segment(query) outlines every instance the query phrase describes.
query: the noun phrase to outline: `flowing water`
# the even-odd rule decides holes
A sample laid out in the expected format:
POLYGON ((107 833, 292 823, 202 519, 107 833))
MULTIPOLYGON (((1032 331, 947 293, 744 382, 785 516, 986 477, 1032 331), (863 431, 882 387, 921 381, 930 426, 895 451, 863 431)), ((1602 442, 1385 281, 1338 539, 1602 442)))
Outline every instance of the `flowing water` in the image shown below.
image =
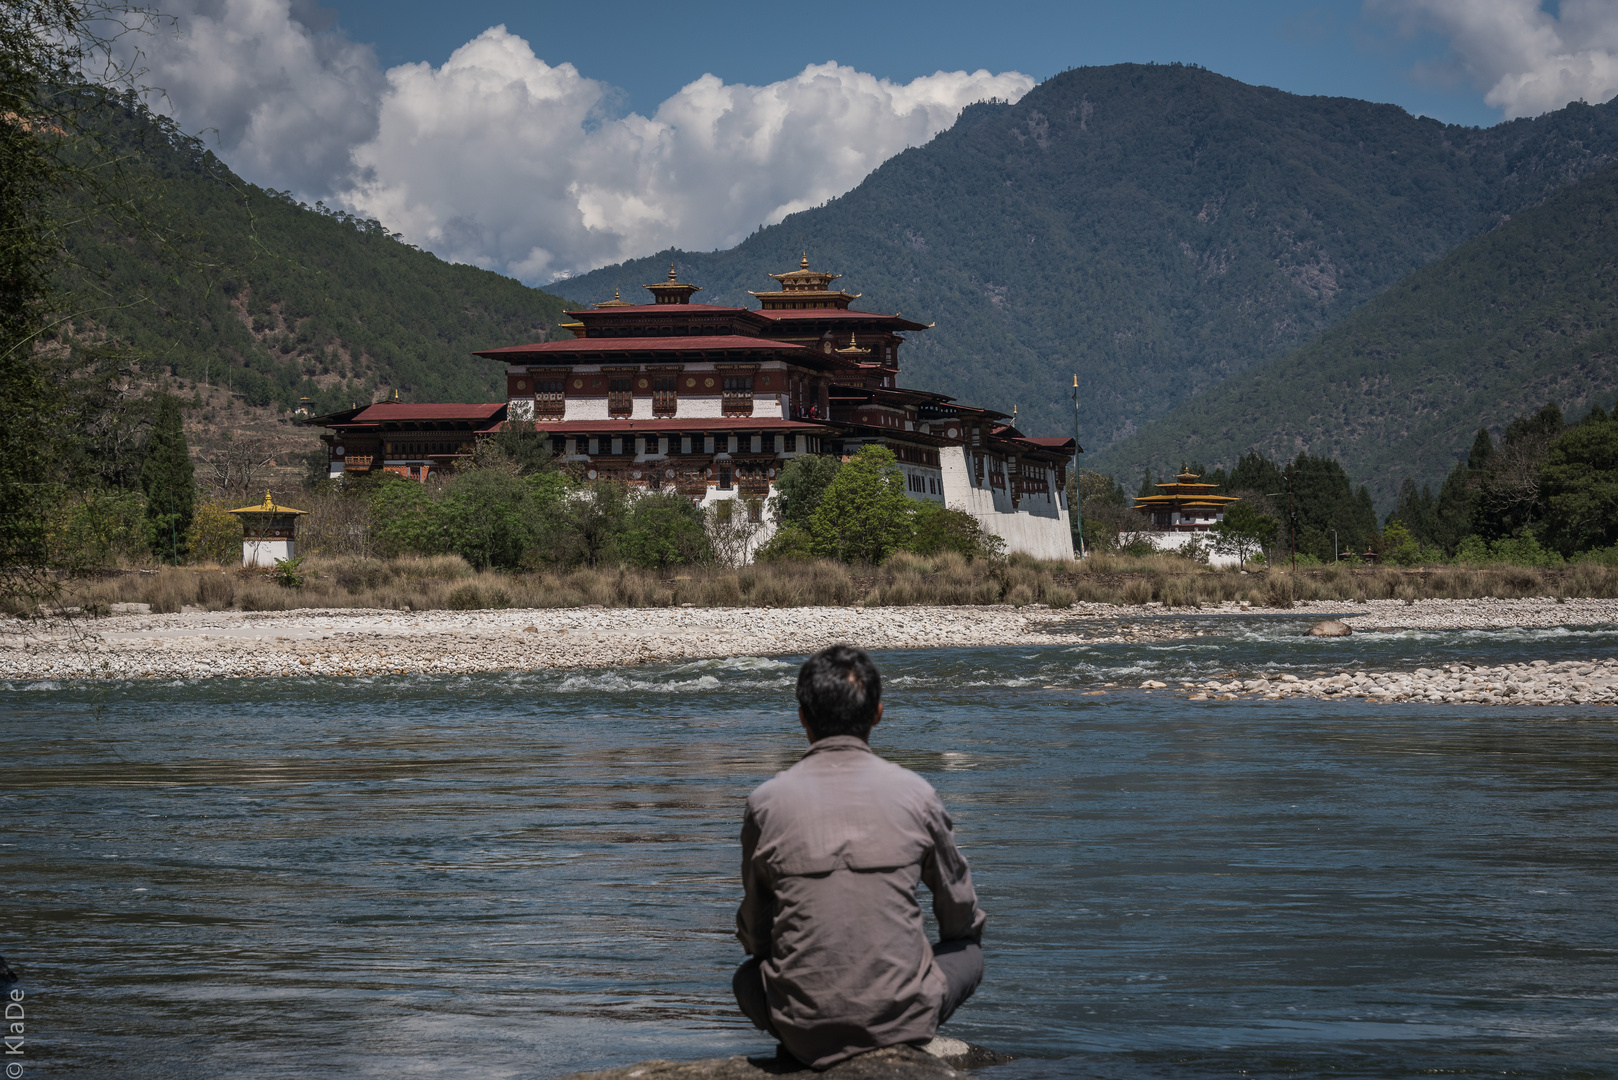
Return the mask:
MULTIPOLYGON (((15 685, 0 700, 4 752, 1 951, 23 977, 27 1017, 23 1077, 549 1077, 643 1059, 769 1052, 773 1044, 738 1018, 729 997, 740 806, 748 790, 802 753, 791 704, 794 659, 744 658, 678 665, 463 678, 15 685)), ((1178 676, 1612 656, 1618 629, 1435 633, 1300 639, 1297 619, 1205 618, 1201 639, 1133 645, 881 653, 889 712, 873 741, 880 752, 928 777, 951 808, 989 917, 987 980, 947 1032, 1021 1056, 997 1077, 1618 1076, 1618 711, 1282 701, 1190 703, 1171 693, 1098 687, 1178 676)))

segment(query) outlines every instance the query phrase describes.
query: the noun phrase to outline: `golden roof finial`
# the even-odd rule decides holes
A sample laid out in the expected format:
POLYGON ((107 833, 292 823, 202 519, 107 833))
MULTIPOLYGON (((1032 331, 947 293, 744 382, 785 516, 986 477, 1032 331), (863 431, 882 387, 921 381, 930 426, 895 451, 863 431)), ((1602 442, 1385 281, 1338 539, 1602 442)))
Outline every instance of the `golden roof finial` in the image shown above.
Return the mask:
POLYGON ((615 287, 614 301, 621 300, 619 288, 615 287))
POLYGON ((263 508, 267 510, 273 509, 274 505, 272 499, 270 490, 266 490, 263 508))
POLYGON ((398 402, 399 398, 399 394, 397 389, 395 388, 393 392, 393 400, 398 402))
POLYGON ((805 270, 809 270, 809 262, 807 258, 806 249, 802 255, 800 263, 800 269, 805 270))
POLYGON ((675 264, 671 261, 669 270, 668 279, 671 283, 677 281, 677 274, 675 264))
POLYGON ((852 350, 857 348, 855 334, 855 332, 851 331, 850 338, 850 342, 848 348, 852 350))

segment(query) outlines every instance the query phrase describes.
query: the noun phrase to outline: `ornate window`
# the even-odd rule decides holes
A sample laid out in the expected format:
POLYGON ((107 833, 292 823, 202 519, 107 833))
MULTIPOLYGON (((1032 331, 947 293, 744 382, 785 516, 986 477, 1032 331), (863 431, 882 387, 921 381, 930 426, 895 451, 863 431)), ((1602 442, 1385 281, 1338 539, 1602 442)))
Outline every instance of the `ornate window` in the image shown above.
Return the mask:
POLYGON ((565 413, 564 379, 539 379, 535 381, 535 417, 561 418, 565 413))
POLYGON ((652 407, 653 415, 659 417, 674 417, 677 411, 677 378, 672 376, 652 378, 652 407))
POLYGON ((736 376, 727 375, 723 378, 722 397, 722 413, 726 416, 751 416, 753 411, 753 380, 750 375, 736 376))
POLYGON ((608 410, 610 418, 629 418, 633 414, 632 380, 628 378, 611 378, 608 382, 608 410))

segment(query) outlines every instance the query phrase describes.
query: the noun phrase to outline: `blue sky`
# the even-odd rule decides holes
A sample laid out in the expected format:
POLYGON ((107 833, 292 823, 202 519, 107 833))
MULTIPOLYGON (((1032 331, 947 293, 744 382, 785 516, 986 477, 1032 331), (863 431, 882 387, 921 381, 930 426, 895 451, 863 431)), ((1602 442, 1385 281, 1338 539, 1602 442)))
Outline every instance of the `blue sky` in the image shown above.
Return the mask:
POLYGON ((1451 123, 1486 124, 1618 94, 1618 0, 1328 0, 1321 2, 966 3, 959 1, 798 5, 723 1, 682 6, 633 0, 609 5, 342 0, 163 0, 173 24, 140 40, 156 104, 206 140, 247 180, 370 216, 444 258, 484 266, 539 284, 672 246, 702 250, 731 246, 756 228, 849 191, 890 156, 948 129, 963 106, 988 97, 1016 100, 1039 81, 1070 67, 1131 61, 1195 63, 1242 81, 1302 94, 1341 95, 1386 102, 1451 123))
POLYGON ((344 0, 328 7, 350 37, 374 44, 384 67, 415 60, 441 64, 456 47, 497 23, 529 41, 540 58, 552 64, 572 62, 586 74, 625 90, 624 107, 647 113, 685 84, 707 72, 734 82, 766 85, 812 64, 831 60, 901 82, 942 69, 1019 70, 1041 80, 1068 67, 1126 62, 1193 62, 1242 81, 1305 94, 1343 95, 1390 103, 1449 122, 1484 125, 1499 121, 1501 112, 1483 104, 1483 91, 1454 78, 1442 81, 1414 75, 1415 65, 1440 59, 1448 50, 1448 40, 1430 30, 1401 36, 1393 20, 1366 11, 1357 0, 1322 3, 1248 2, 970 3, 958 1, 812 4, 813 15, 797 4, 718 2, 678 5, 640 0, 603 5, 468 0, 455 4, 344 0))

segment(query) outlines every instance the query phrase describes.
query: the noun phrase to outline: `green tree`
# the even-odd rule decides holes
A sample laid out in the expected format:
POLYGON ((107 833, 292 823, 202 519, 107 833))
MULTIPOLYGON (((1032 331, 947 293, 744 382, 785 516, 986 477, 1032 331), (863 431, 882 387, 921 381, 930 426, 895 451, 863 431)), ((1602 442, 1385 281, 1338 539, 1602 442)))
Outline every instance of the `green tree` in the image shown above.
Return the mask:
POLYGON ((550 435, 536 427, 535 422, 524 420, 510 420, 495 435, 479 442, 477 449, 480 456, 500 458, 511 465, 519 475, 526 476, 548 471, 554 468, 550 435))
POLYGON ((781 470, 775 484, 777 494, 772 499, 772 511, 781 524, 807 529, 826 489, 841 468, 841 459, 830 455, 800 455, 790 460, 781 470))
POLYGON ((379 553, 390 556, 408 553, 427 555, 444 554, 450 551, 452 540, 450 522, 428 486, 393 474, 387 474, 377 480, 369 498, 375 538, 379 553))
POLYGON ((905 491, 904 477, 891 450, 874 444, 865 446, 844 464, 825 491, 810 521, 815 553, 847 562, 880 563, 911 539, 914 504, 905 491))
POLYGON ((620 556, 620 546, 629 514, 627 488, 619 482, 597 481, 567 495, 555 508, 555 524, 548 549, 542 553, 547 560, 565 566, 587 565, 594 567, 614 564, 620 556))
POLYGON ((710 561, 714 555, 705 529, 703 513, 690 499, 675 492, 647 492, 631 499, 620 547, 624 559, 632 565, 655 569, 710 561))
POLYGON ((1607 547, 1618 541, 1618 421, 1597 410, 1578 425, 1561 434, 1549 445, 1546 460, 1539 470, 1539 483, 1545 504, 1543 537, 1547 546, 1567 556, 1582 551, 1607 547))
POLYGON ((1241 565, 1258 552, 1274 545, 1280 524, 1272 517, 1261 514, 1246 502, 1237 502, 1228 506, 1221 519, 1213 528, 1215 552, 1237 555, 1241 565))
POLYGON ((170 395, 163 395, 158 401, 153 424, 146 443, 139 484, 146 499, 146 516, 150 548, 154 556, 175 563, 184 555, 186 538, 193 517, 196 495, 194 471, 184 433, 179 400, 170 395))
POLYGON ((473 568, 512 570, 520 567, 526 554, 538 543, 545 526, 544 507, 535 496, 534 488, 522 477, 504 469, 487 468, 458 473, 446 484, 438 511, 443 521, 443 534, 449 550, 461 555, 473 568))

